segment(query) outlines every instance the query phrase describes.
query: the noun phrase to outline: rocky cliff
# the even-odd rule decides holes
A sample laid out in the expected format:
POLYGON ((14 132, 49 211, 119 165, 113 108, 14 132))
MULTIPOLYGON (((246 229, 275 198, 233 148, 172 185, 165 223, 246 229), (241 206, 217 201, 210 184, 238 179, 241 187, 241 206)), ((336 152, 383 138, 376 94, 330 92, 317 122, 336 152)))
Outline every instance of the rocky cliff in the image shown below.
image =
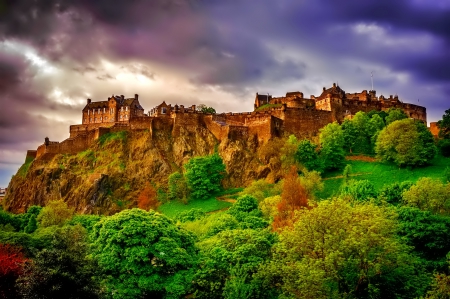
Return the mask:
POLYGON ((57 155, 50 159, 39 159, 27 161, 12 179, 9 186, 8 193, 3 202, 4 209, 15 212, 22 212, 32 205, 45 205, 49 200, 62 199, 81 213, 110 214, 123 208, 135 206, 138 195, 148 181, 163 193, 166 187, 168 175, 176 171, 180 171, 185 163, 192 157, 212 154, 216 148, 226 165, 228 176, 223 180, 224 187, 245 186, 254 179, 267 177, 271 180, 277 180, 279 176, 279 161, 273 158, 274 151, 279 155, 279 142, 260 143, 254 134, 238 138, 226 137, 218 141, 205 125, 192 129, 180 127, 174 135, 172 127, 149 130, 115 132, 103 135, 86 150, 77 154, 57 155))

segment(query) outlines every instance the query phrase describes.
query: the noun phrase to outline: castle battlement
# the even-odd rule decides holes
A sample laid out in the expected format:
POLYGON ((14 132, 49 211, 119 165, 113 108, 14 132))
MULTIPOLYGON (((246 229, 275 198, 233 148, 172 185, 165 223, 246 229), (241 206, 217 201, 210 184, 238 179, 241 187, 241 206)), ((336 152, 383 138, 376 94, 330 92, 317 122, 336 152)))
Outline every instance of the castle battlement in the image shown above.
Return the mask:
POLYGON ((252 135, 256 136, 259 142, 265 142, 270 139, 285 134, 293 134, 299 137, 305 137, 317 134, 320 128, 334 121, 342 122, 345 118, 350 117, 360 111, 368 112, 372 110, 385 111, 391 108, 400 108, 410 117, 427 123, 426 108, 421 106, 400 101, 397 95, 386 98, 381 94, 378 98, 374 90, 351 93, 347 93, 334 83, 331 88, 323 88, 321 95, 305 98, 301 91, 288 92, 283 97, 273 97, 269 94, 256 94, 253 112, 233 112, 214 114, 198 111, 196 105, 189 106, 168 104, 164 102, 153 108, 146 114, 139 102, 137 93, 133 98, 126 98, 122 95, 108 97, 106 101, 92 102, 89 98, 86 105, 82 110, 82 123, 69 126, 69 138, 61 142, 51 141, 46 137, 44 143, 35 150, 29 150, 26 157, 50 158, 57 154, 73 154, 85 150, 103 134, 126 130, 148 130, 151 134, 156 129, 166 128, 172 130, 172 134, 176 135, 186 129, 194 130, 201 126, 206 126, 218 140, 242 138, 252 135))

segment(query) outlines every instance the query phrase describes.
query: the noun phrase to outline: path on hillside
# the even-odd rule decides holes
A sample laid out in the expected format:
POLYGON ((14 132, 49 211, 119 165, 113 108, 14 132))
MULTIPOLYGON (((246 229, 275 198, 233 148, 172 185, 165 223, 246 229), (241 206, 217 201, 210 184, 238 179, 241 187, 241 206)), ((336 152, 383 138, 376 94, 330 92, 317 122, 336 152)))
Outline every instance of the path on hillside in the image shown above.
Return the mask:
MULTIPOLYGON (((236 202, 236 199, 234 199, 227 197, 230 195, 223 195, 215 198, 217 199, 215 200, 228 202, 230 203, 233 204, 236 202)), ((205 214, 211 214, 219 212, 228 210, 231 207, 226 207, 221 209, 208 212, 205 214)))

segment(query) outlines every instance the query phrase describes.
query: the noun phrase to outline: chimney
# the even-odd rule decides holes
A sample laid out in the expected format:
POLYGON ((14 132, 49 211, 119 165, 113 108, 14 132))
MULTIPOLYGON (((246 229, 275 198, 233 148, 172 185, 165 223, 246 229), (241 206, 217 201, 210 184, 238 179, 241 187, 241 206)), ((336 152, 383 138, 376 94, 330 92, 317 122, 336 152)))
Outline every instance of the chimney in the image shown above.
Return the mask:
POLYGON ((135 94, 135 100, 138 100, 138 94, 135 94))
POLYGON ((46 136, 44 140, 46 141, 44 142, 47 147, 49 144, 49 138, 47 137, 46 136))
POLYGON ((88 98, 87 100, 87 104, 90 104, 91 103, 91 99, 88 98))
POLYGON ((121 99, 123 102, 124 99, 124 95, 121 95, 121 99))

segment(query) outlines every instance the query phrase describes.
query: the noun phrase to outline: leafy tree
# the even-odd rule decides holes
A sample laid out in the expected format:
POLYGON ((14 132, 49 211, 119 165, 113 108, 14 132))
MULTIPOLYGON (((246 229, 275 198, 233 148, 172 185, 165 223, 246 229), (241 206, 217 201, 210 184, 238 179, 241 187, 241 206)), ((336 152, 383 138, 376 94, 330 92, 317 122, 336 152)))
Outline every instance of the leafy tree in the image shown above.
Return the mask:
POLYGON ((263 179, 260 180, 252 181, 251 185, 246 188, 242 191, 242 194, 245 194, 250 195, 255 198, 259 202, 260 202, 266 198, 269 197, 282 194, 281 193, 281 184, 272 184, 263 179))
POLYGON ((427 164, 433 159, 436 153, 436 149, 430 132, 423 129, 424 125, 423 124, 412 119, 404 119, 392 123, 380 132, 376 144, 376 152, 378 157, 385 161, 391 161, 401 166, 419 166, 427 164))
POLYGON ((196 298, 267 298, 270 291, 262 285, 261 281, 252 274, 256 273, 259 267, 270 255, 271 248, 275 241, 275 235, 267 230, 239 229, 222 231, 213 237, 202 242, 198 245, 201 249, 201 257, 199 263, 199 267, 193 279, 196 298))
POLYGON ((447 110, 446 110, 442 118, 442 120, 439 120, 437 124, 439 129, 439 137, 445 139, 450 139, 450 109, 449 109, 447 110))
POLYGON ((199 104, 197 107, 197 111, 204 113, 215 114, 216 112, 216 111, 213 107, 209 107, 204 104, 199 104))
POLYGON ((34 232, 37 228, 37 223, 36 219, 42 209, 42 207, 33 205, 34 206, 30 206, 25 214, 20 214, 15 216, 19 216, 21 219, 21 229, 19 230, 24 231, 30 233, 34 232), (31 226, 29 226, 27 231, 27 227, 31 222, 31 226), (35 218, 32 221, 31 218, 35 218))
POLYGON ((78 224, 82 226, 86 229, 88 233, 91 233, 94 225, 100 221, 104 216, 96 215, 83 214, 79 214, 74 216, 71 220, 67 222, 67 225, 71 225, 74 226, 78 224))
POLYGON ((138 206, 140 209, 147 210, 151 209, 156 210, 157 208, 160 204, 159 200, 157 198, 157 192, 154 188, 150 183, 146 182, 145 186, 144 187, 140 192, 138 196, 137 203, 138 201, 138 206))
POLYGON ((79 225, 75 226, 66 226, 61 228, 57 228, 53 236, 51 247, 44 249, 37 253, 35 258, 26 265, 23 273, 16 283, 23 298, 97 298, 98 287, 92 278, 95 274, 96 266, 94 262, 87 257, 88 253, 87 233, 85 229, 79 225))
POLYGON ((412 298, 421 294, 424 287, 424 274, 414 257, 409 253, 410 249, 397 238, 395 215, 391 210, 368 203, 351 203, 340 199, 320 201, 314 209, 303 209, 298 211, 292 228, 281 231, 279 243, 275 244, 273 258, 260 270, 271 283, 279 286, 285 298, 412 298))
POLYGON ((391 204, 395 205, 403 203, 402 202, 403 197, 403 192, 410 189, 409 188, 413 185, 413 183, 409 181, 406 181, 402 182, 397 182, 390 185, 384 186, 380 191, 378 197, 378 199, 380 202, 384 201, 391 204))
POLYGON ((315 171, 306 171, 305 169, 299 177, 300 184, 304 187, 307 193, 307 197, 311 200, 315 198, 315 192, 323 190, 324 184, 321 177, 319 172, 315 171))
POLYGON ((385 122, 387 126, 388 125, 398 120, 402 120, 408 118, 408 117, 403 110, 396 108, 391 108, 388 110, 388 114, 385 118, 385 122))
POLYGON ((422 210, 426 210, 430 211, 434 213, 443 214, 450 214, 450 184, 444 184, 439 180, 434 180, 430 178, 425 177, 418 180, 416 184, 410 187, 410 189, 403 192, 403 199, 406 204, 410 206, 416 207, 422 210))
POLYGON ((344 146, 344 139, 342 130, 340 125, 335 122, 325 126, 325 127, 320 130, 320 139, 321 147, 320 156, 323 162, 324 169, 327 170, 339 169, 343 167, 345 159, 344 146))
POLYGON ((352 166, 349 164, 347 164, 344 169, 343 171, 343 175, 344 183, 347 184, 349 180, 351 171, 352 171, 352 166))
POLYGON ((450 239, 447 237, 450 230, 450 218, 442 215, 435 215, 428 211, 423 211, 413 207, 403 206, 397 208, 399 228, 397 233, 406 240, 408 245, 412 246, 416 255, 423 259, 427 267, 430 272, 439 271, 445 271, 447 266, 446 256, 450 249, 450 239))
POLYGON ((296 137, 295 135, 290 135, 289 137, 284 143, 281 149, 277 148, 275 150, 276 156, 281 156, 281 166, 283 173, 289 172, 290 167, 293 166, 299 166, 298 164, 298 160, 296 155, 298 151, 299 141, 296 137))
POLYGON ((286 176, 283 183, 283 188, 281 196, 281 201, 278 203, 277 208, 278 211, 276 215, 272 224, 275 229, 280 229, 286 226, 291 225, 293 215, 296 210, 309 207, 308 202, 308 193, 304 186, 302 185, 297 173, 296 168, 292 167, 290 172, 286 176))
POLYGON ((113 298, 134 298, 149 297, 179 298, 188 292, 191 282, 191 269, 195 261, 196 251, 192 235, 179 228, 165 216, 151 210, 147 212, 140 209, 133 209, 123 211, 110 217, 106 217, 96 224, 91 235, 94 255, 103 271, 103 280, 105 291, 113 298))
POLYGON ((187 203, 189 196, 189 191, 185 177, 180 173, 179 172, 175 172, 170 175, 168 179, 168 186, 169 192, 168 196, 170 200, 180 200, 185 203, 187 203))
POLYGON ((209 156, 191 158, 184 166, 186 170, 185 176, 187 180, 187 183, 191 191, 192 196, 197 199, 208 199, 215 193, 219 192, 221 187, 221 181, 223 178, 225 173, 225 166, 220 156, 216 153, 209 156))
POLYGON ((55 225, 61 226, 67 221, 71 219, 74 213, 74 208, 69 208, 65 202, 61 200, 57 200, 55 201, 51 201, 47 203, 46 207, 43 208, 37 217, 38 222, 40 227, 47 227, 55 225))
POLYGON ((24 230, 27 233, 33 233, 37 228, 37 221, 35 216, 31 216, 28 221, 27 225, 24 230))
POLYGON ((359 110, 355 115, 351 121, 354 125, 357 133, 354 146, 355 152, 360 153, 368 154, 372 153, 371 135, 369 131, 369 125, 370 119, 365 112, 359 110))
POLYGON ((366 201, 370 199, 373 199, 377 197, 377 193, 374 186, 370 181, 366 180, 350 180, 347 184, 343 185, 341 189, 341 195, 345 197, 345 196, 349 197, 354 200, 359 201, 366 201))
POLYGON ((371 110, 366 114, 370 117, 368 118, 372 118, 376 115, 378 115, 383 121, 384 124, 385 122, 385 120, 388 114, 386 111, 371 110))
POLYGON ((432 289, 427 292, 426 299, 449 299, 450 297, 450 276, 445 273, 436 273, 433 281, 431 285, 432 289))
POLYGON ((258 208, 258 204, 257 200, 253 197, 248 195, 241 195, 233 205, 228 211, 229 214, 235 217, 238 221, 238 226, 242 228, 250 228, 254 229, 267 227, 268 223, 262 218, 262 212, 258 208))
POLYGON ((354 152, 357 140, 358 132, 355 123, 353 122, 349 119, 345 119, 341 126, 342 127, 344 142, 344 148, 346 152, 352 153, 354 152))
POLYGON ((259 207, 261 211, 266 219, 273 219, 277 216, 278 212, 278 205, 281 201, 281 196, 279 195, 275 195, 277 196, 268 197, 259 203, 259 207))
POLYGON ((320 171, 322 167, 321 162, 320 164, 319 156, 317 152, 317 145, 314 144, 308 140, 303 140, 298 143, 297 151, 295 153, 295 159, 301 164, 307 168, 307 170, 316 170, 320 171))
POLYGON ((450 157, 450 139, 442 139, 438 141, 438 144, 437 144, 441 154, 445 157, 450 157))
POLYGON ((206 214, 203 210, 194 208, 187 211, 180 212, 176 215, 175 220, 178 221, 182 222, 198 220, 198 219, 202 219, 206 214))
POLYGON ((375 152, 374 151, 375 145, 379 134, 386 125, 385 125, 384 121, 380 115, 376 114, 374 114, 370 119, 367 128, 369 137, 370 135, 371 149, 371 153, 375 152))
POLYGON ((22 272, 26 259, 20 248, 12 246, 8 244, 0 244, 0 297, 5 299, 10 298, 20 298, 18 293, 18 289, 14 286, 17 279, 22 272))

